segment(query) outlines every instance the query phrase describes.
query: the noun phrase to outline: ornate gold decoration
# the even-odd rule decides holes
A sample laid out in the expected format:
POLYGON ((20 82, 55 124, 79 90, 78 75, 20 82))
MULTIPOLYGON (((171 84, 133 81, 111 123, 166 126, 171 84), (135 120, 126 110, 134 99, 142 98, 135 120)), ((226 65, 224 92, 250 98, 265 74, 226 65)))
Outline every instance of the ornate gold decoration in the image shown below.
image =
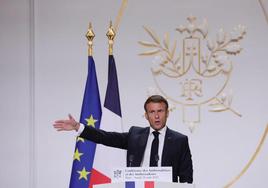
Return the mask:
POLYGON ((267 23, 268 23, 268 4, 266 0, 266 7, 265 4, 263 1, 264 0, 259 0, 260 5, 262 9, 267 23))
MULTIPOLYGON (((196 17, 191 16, 187 18, 189 25, 181 25, 175 29, 183 35, 181 52, 177 53, 179 44, 176 40, 171 44, 169 34, 165 34, 162 41, 155 32, 147 27, 143 27, 152 40, 151 42, 143 41, 138 41, 139 44, 148 49, 139 55, 144 56, 155 56, 152 65, 151 70, 158 92, 165 96, 172 103, 182 105, 183 109, 191 107, 194 110, 200 110, 202 105, 208 104, 210 108, 210 112, 218 112, 229 111, 239 116, 242 116, 235 110, 231 106, 233 97, 230 91, 227 95, 225 90, 231 75, 233 67, 233 63, 229 57, 239 54, 242 49, 239 42, 244 38, 246 32, 244 26, 240 25, 236 26, 229 34, 221 28, 214 39, 208 37, 208 24, 205 18, 201 24, 196 23, 196 17), (171 90, 170 84, 174 86, 171 90)), ((199 112, 193 112, 197 115, 196 120, 187 119, 183 114, 183 122, 188 125, 191 131, 196 127, 192 125, 200 122, 199 112)))
POLYGON ((209 106, 213 107, 209 110, 212 112, 221 112, 229 110, 238 116, 240 116, 241 118, 242 115, 233 109, 231 107, 233 97, 232 92, 231 90, 230 92, 227 96, 226 93, 222 93, 219 97, 214 99, 209 105, 209 106))
POLYGON ((223 187, 225 188, 229 188, 237 181, 239 180, 237 179, 241 178, 249 168, 256 158, 260 151, 262 147, 268 133, 268 125, 267 123, 266 128, 264 132, 262 137, 261 138, 260 142, 257 147, 254 153, 247 164, 245 166, 237 176, 227 184, 223 187))
POLYGON ((113 53, 113 47, 114 39, 116 34, 114 30, 112 25, 112 21, 110 21, 110 25, 108 30, 106 34, 107 38, 108 36, 109 51, 109 55, 112 55, 113 53))
POLYGON ((115 21, 114 27, 115 33, 117 33, 121 19, 122 19, 124 11, 125 11, 127 4, 128 1, 127 0, 123 0, 119 10, 118 13, 118 14, 115 21))
POLYGON ((91 21, 89 24, 88 30, 86 34, 86 38, 88 39, 88 55, 91 56, 92 56, 93 41, 93 40, 95 36, 94 32, 93 31, 91 21))

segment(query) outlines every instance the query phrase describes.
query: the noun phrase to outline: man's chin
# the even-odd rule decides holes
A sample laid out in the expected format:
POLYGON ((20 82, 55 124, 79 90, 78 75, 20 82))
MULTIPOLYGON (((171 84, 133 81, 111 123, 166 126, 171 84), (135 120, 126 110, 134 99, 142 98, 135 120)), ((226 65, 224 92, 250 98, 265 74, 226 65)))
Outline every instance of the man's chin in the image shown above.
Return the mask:
POLYGON ((155 123, 157 124, 154 124, 153 128, 156 130, 159 130, 163 128, 164 126, 159 123, 155 123))

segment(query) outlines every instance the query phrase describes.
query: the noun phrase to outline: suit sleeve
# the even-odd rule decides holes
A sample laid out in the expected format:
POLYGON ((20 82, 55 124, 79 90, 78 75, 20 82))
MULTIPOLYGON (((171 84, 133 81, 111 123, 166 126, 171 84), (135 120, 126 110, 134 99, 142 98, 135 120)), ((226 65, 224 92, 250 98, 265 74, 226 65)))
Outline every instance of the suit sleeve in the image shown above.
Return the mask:
POLYGON ((99 144, 102 144, 107 146, 114 147, 122 149, 127 149, 128 143, 128 133, 109 132, 100 129, 96 129, 92 127, 85 126, 85 128, 80 135, 80 137, 81 137, 99 144))
POLYGON ((179 173, 179 180, 182 184, 183 182, 192 183, 193 181, 193 167, 192 163, 191 154, 188 142, 188 139, 187 136, 185 140, 184 138, 184 144, 183 144, 181 152, 182 154, 180 158, 180 166, 178 170, 179 170, 178 175, 179 173))

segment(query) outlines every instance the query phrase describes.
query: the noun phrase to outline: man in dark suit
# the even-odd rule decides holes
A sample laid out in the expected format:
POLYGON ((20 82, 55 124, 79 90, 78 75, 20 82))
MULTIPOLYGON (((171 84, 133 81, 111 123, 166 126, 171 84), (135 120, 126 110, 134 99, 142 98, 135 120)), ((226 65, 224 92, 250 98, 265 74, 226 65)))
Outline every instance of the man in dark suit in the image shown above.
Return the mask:
POLYGON ((189 148, 187 136, 170 129, 165 125, 169 114, 168 107, 168 103, 166 99, 159 95, 153 95, 147 99, 144 105, 145 112, 145 116, 151 126, 145 128, 137 127, 131 127, 129 131, 124 133, 111 132, 107 132, 103 130, 98 130, 92 127, 82 126, 70 115, 68 120, 59 120, 54 123, 54 127, 59 131, 66 130, 76 130, 81 132, 80 137, 108 146, 127 150, 127 167, 152 166, 171 166, 173 173, 173 182, 178 182, 178 178, 181 183, 185 182, 189 183, 193 183, 193 171, 191 153, 189 148))

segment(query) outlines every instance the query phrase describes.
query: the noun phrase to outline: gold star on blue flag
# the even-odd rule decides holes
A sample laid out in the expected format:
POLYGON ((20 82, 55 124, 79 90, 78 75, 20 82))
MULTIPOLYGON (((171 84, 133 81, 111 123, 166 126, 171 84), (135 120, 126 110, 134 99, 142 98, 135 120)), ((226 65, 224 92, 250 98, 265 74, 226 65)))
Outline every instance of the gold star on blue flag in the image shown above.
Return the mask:
POLYGON ((95 127, 95 122, 99 121, 96 119, 94 119, 93 115, 90 115, 90 117, 85 119, 87 123, 85 124, 89 126, 95 127))

